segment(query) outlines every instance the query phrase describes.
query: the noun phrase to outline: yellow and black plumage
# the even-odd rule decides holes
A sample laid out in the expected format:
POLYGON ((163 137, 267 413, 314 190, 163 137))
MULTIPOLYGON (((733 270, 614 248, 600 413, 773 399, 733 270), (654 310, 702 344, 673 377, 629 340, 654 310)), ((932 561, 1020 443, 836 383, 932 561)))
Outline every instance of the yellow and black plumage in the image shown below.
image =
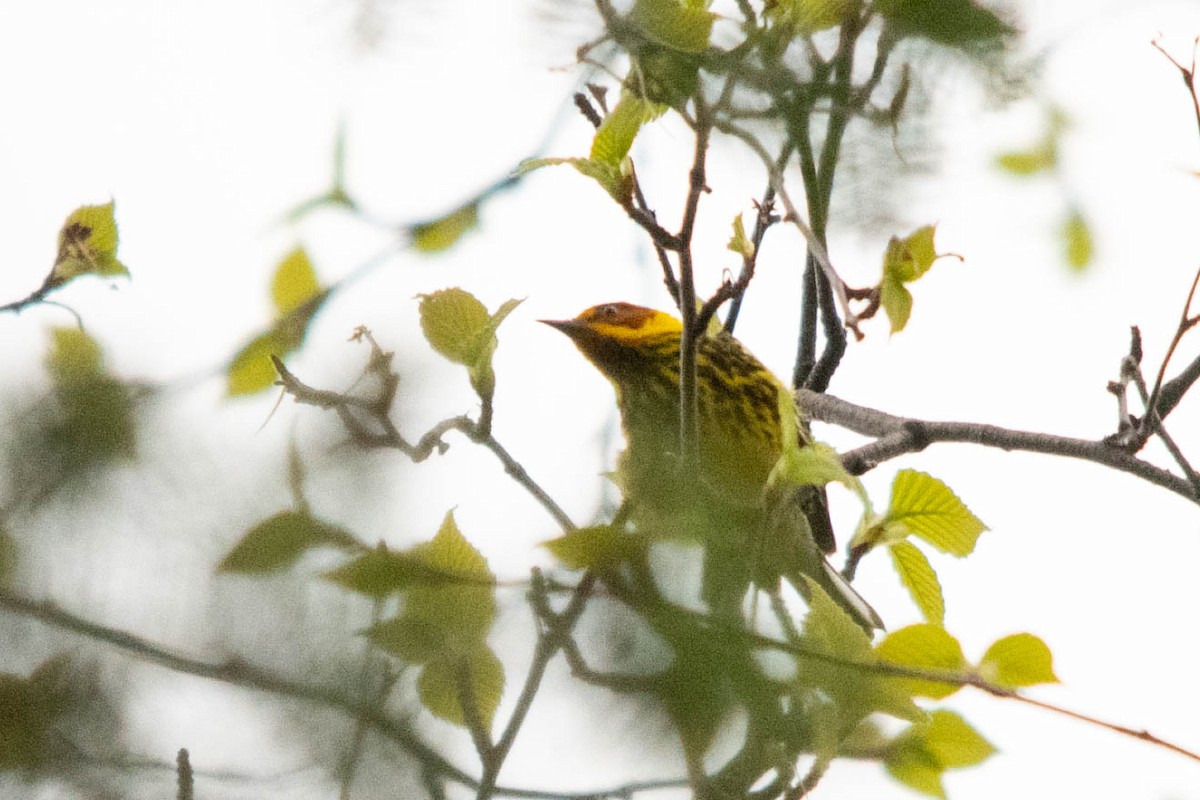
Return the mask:
POLYGON ((638 525, 654 532, 681 531, 702 536, 707 552, 705 586, 706 599, 718 614, 737 608, 750 581, 769 591, 777 591, 780 575, 788 578, 805 597, 810 593, 802 574, 810 577, 866 629, 883 627, 878 616, 823 557, 835 546, 823 487, 803 486, 778 489, 768 486, 768 477, 783 452, 782 431, 793 428, 806 435, 805 425, 783 426, 780 414, 795 410, 791 403, 780 404, 781 381, 734 338, 724 332, 699 338, 696 354, 696 389, 699 467, 695 475, 680 474, 680 320, 666 313, 626 303, 610 303, 592 307, 572 320, 543 321, 568 335, 578 348, 614 385, 627 444, 616 474, 638 525))

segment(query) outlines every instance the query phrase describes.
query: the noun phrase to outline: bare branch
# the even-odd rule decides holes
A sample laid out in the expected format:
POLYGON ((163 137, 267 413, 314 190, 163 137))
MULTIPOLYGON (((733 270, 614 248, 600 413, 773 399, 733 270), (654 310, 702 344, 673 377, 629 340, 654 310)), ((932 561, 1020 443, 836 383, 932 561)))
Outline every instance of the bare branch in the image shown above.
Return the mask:
POLYGON ((494 454, 504 467, 506 473, 534 497, 565 531, 574 530, 576 526, 565 512, 491 433, 489 424, 485 426, 483 418, 478 423, 465 416, 452 417, 437 423, 414 445, 406 441, 390 419, 390 398, 386 403, 311 387, 301 381, 273 354, 272 360, 280 376, 280 385, 300 403, 336 411, 354 440, 364 447, 397 449, 416 462, 422 462, 435 451, 442 455, 449 447, 442 437, 450 431, 458 431, 474 442, 482 445, 494 454), (375 430, 364 420, 364 416, 375 424, 375 430))
POLYGON ((968 443, 1011 451, 1015 450, 1057 455, 1096 463, 1132 474, 1155 485, 1165 488, 1199 505, 1200 495, 1187 480, 1141 459, 1120 448, 1098 441, 1085 440, 1049 434, 1013 430, 979 423, 931 421, 901 417, 856 405, 830 395, 799 389, 796 399, 804 412, 814 420, 838 425, 864 435, 876 437, 876 441, 841 455, 843 463, 852 474, 861 474, 888 460, 907 453, 919 452, 934 442, 951 442, 968 443))

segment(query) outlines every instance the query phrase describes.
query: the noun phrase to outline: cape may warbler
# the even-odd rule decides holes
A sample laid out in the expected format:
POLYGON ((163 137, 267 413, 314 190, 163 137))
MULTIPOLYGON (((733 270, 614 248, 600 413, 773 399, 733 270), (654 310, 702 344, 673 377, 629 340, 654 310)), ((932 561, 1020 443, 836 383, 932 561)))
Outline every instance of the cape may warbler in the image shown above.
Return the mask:
MULTIPOLYGON (((696 396, 699 431, 697 469, 693 475, 682 474, 680 452, 680 355, 682 322, 669 314, 623 302, 594 306, 570 321, 543 321, 568 335, 583 354, 608 378, 615 388, 627 445, 615 476, 632 508, 631 521, 645 532, 692 535, 703 541, 706 552, 704 597, 715 613, 735 614, 751 581, 768 591, 776 591, 783 575, 807 598, 811 591, 801 575, 810 577, 866 629, 883 627, 877 614, 826 561, 822 552, 832 552, 835 546, 823 487, 807 485, 781 490, 768 487, 768 477, 782 453, 781 406, 796 414, 794 403, 779 403, 784 384, 734 338, 724 332, 699 338, 696 355, 696 396)), ((803 442, 807 444, 807 426, 796 424, 803 442)))

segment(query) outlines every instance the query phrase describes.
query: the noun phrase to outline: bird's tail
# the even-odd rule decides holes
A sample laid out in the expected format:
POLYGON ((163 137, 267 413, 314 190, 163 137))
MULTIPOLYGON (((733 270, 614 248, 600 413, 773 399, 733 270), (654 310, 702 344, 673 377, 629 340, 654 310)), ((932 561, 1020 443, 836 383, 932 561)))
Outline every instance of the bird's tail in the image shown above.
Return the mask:
MULTIPOLYGON (((885 630, 885 625, 876 611, 823 556, 820 560, 821 571, 811 578, 870 635, 876 629, 885 630)), ((807 601, 811 601, 811 590, 807 581, 799 575, 790 576, 793 584, 807 601)))

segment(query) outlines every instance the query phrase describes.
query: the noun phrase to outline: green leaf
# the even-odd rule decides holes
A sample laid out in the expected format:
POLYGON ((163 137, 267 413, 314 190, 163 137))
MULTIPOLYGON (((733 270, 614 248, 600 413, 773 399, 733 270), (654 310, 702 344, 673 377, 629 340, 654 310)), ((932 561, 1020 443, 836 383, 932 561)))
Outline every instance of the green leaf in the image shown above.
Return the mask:
POLYGON ((965 49, 997 46, 1015 33, 1015 29, 1004 22, 993 12, 969 0, 880 0, 875 5, 886 18, 893 32, 900 37, 912 36, 926 39, 942 45, 965 49))
POLYGON ((633 91, 653 102, 672 108, 683 109, 697 93, 699 86, 700 56, 653 45, 646 45, 633 60, 628 84, 633 91))
POLYGON ((511 299, 502 304, 495 314, 489 314, 485 306, 469 292, 459 288, 451 288, 420 296, 420 316, 422 329, 431 346, 449 360, 466 366, 473 387, 482 400, 490 400, 494 387, 494 375, 492 371, 492 357, 498 343, 496 332, 500 324, 523 300, 511 299))
POLYGON ((702 53, 707 49, 715 14, 693 4, 684 4, 676 0, 636 0, 627 19, 650 41, 667 48, 688 53, 702 53))
POLYGON ((1063 224, 1062 235, 1065 247, 1065 253, 1068 266, 1077 271, 1082 271, 1091 264, 1094 253, 1093 241, 1091 231, 1087 222, 1077 210, 1072 210, 1063 224))
POLYGON ((436 620, 416 618, 409 615, 402 615, 384 621, 373 626, 366 632, 369 639, 377 646, 408 663, 417 664, 424 664, 436 659, 449 650, 448 643, 450 636, 446 629, 436 620))
POLYGON ((883 273, 885 278, 893 278, 904 283, 915 281, 926 273, 938 256, 934 246, 935 226, 929 225, 918 229, 904 239, 893 236, 890 240, 884 256, 883 273))
POLYGON ((941 587, 936 574, 924 553, 914 545, 905 540, 891 543, 889 549, 894 567, 902 582, 927 621, 936 625, 942 625, 944 621, 944 601, 941 587))
POLYGON ((904 284, 917 280, 927 272, 937 258, 941 257, 936 251, 934 243, 935 226, 927 225, 918 229, 902 240, 894 236, 890 239, 883 258, 882 275, 879 287, 881 304, 890 321, 892 334, 904 329, 911 314, 913 299, 904 284))
POLYGON ((428 253, 442 252, 451 248, 466 234, 478 226, 479 201, 473 201, 433 220, 412 225, 409 230, 413 247, 419 252, 428 253))
POLYGON ((457 576, 431 569, 424 560, 409 553, 391 551, 382 545, 323 575, 327 579, 352 591, 378 598, 408 589, 417 585, 436 585, 455 581, 457 576))
POLYGON ((733 233, 727 245, 727 249, 738 254, 747 259, 753 257, 755 250, 754 245, 747 236, 745 231, 742 212, 734 218, 732 226, 733 233))
POLYGON ((470 293, 460 288, 449 288, 420 296, 419 314, 421 326, 427 340, 434 349, 452 362, 469 365, 477 360, 490 316, 485 306, 470 293))
POLYGON ((969 767, 981 763, 997 751, 994 747, 956 713, 948 710, 935 710, 930 716, 930 720, 924 732, 924 746, 933 756, 939 765, 946 769, 969 767))
POLYGON ((594 137, 589 157, 590 162, 611 166, 620 170, 642 125, 658 116, 661 112, 661 108, 629 91, 623 91, 617 105, 605 118, 594 137))
MULTIPOLYGON (((960 643, 939 625, 924 623, 906 627, 891 633, 876 646, 876 653, 884 661, 895 664, 925 670, 952 673, 961 673, 967 665, 960 643)), ((955 684, 913 679, 896 679, 901 681, 908 693, 940 700, 954 693, 961 687, 955 684)))
POLYGON ((996 163, 999 168, 1013 175, 1020 176, 1027 176, 1051 171, 1056 167, 1057 161, 1056 149, 1051 142, 1046 142, 1031 150, 1006 152, 996 158, 996 163))
POLYGON ((505 680, 502 665, 490 648, 481 643, 464 657, 439 659, 428 663, 424 668, 418 681, 418 694, 423 705, 435 715, 454 724, 465 726, 466 722, 461 700, 468 690, 484 727, 489 731, 502 694, 505 680))
POLYGON ((432 571, 454 576, 458 582, 440 586, 416 586, 405 594, 404 616, 438 625, 460 642, 476 642, 487 634, 495 618, 494 578, 483 556, 462 536, 450 511, 446 516, 439 531, 431 541, 411 548, 408 552, 432 571))
POLYGON ((78 328, 56 328, 51 331, 52 345, 47 358, 47 366, 53 382, 59 390, 73 386, 87 385, 104 374, 102 351, 98 342, 83 330, 78 328))
POLYGON ((827 29, 840 24, 852 11, 856 11, 859 6, 859 0, 778 0, 767 4, 767 14, 778 22, 793 25, 798 30, 805 33, 811 33, 827 29))
POLYGON ((825 657, 797 657, 797 685, 815 690, 834 704, 836 712, 828 721, 837 730, 821 733, 834 741, 841 741, 870 713, 878 711, 909 720, 923 719, 922 712, 914 704, 902 681, 883 676, 869 668, 879 660, 871 647, 869 637, 855 621, 814 582, 806 577, 811 594, 801 642, 802 649, 825 657))
POLYGON ((43 662, 26 679, 11 673, 0 673, 0 771, 15 770, 32 770, 42 765, 51 754, 53 726, 66 708, 68 693, 66 678, 69 662, 65 656, 54 656, 43 662))
POLYGON ((133 458, 136 454, 136 428, 133 403, 128 387, 106 371, 100 345, 84 331, 77 328, 59 328, 51 331, 52 341, 46 364, 54 388, 59 414, 47 443, 50 448, 65 455, 70 464, 79 467, 101 463, 113 458, 133 458))
POLYGON ((942 780, 943 769, 938 765, 931 755, 927 753, 917 743, 906 746, 893 747, 888 755, 884 765, 888 773, 897 781, 920 793, 945 800, 946 795, 942 780))
POLYGON ((977 667, 979 675, 990 683, 1012 689, 1045 683, 1055 683, 1060 682, 1053 670, 1051 650, 1041 639, 1029 633, 1019 633, 999 639, 989 647, 977 667))
POLYGON ((784 454, 774 468, 768 479, 768 486, 781 482, 791 486, 808 485, 822 486, 828 483, 839 482, 861 495, 861 482, 846 471, 836 451, 827 444, 820 442, 811 442, 794 447, 785 447, 784 454))
POLYGON ((373 627, 368 634, 375 643, 407 660, 420 664, 436 658, 458 657, 474 649, 486 636, 495 618, 494 578, 484 558, 461 534, 451 513, 447 514, 438 532, 431 541, 414 546, 401 555, 407 563, 400 568, 397 561, 374 560, 341 576, 352 581, 359 590, 370 589, 372 593, 402 592, 404 601, 402 614, 373 627))
POLYGON ((545 166, 570 165, 582 174, 596 181, 612 197, 620 204, 625 205, 631 200, 633 187, 632 176, 628 169, 627 162, 622 161, 620 165, 616 165, 582 158, 543 158, 525 160, 518 167, 517 174, 522 175, 545 166))
POLYGON ((309 300, 321 290, 311 260, 303 247, 296 247, 282 259, 275 271, 272 281, 272 298, 279 316, 285 316, 309 300))
POLYGON ((909 534, 919 537, 940 550, 961 557, 971 554, 980 534, 987 528, 943 482, 927 474, 913 470, 902 470, 895 476, 890 504, 883 523, 899 536, 909 534))
POLYGON ((911 315, 913 300, 911 293, 906 289, 901 281, 893 277, 884 276, 880 285, 880 298, 881 304, 889 320, 892 334, 901 331, 906 325, 911 315))
POLYGON ((615 526, 599 525, 573 530, 560 537, 548 541, 543 544, 558 560, 570 569, 589 569, 610 570, 622 564, 639 560, 646 550, 645 537, 625 532, 615 526))
POLYGON ((226 373, 226 391, 229 396, 242 396, 256 393, 270 387, 274 383, 277 373, 270 359, 271 355, 284 356, 288 351, 276 330, 272 329, 257 336, 244 346, 232 359, 226 373))
POLYGON ((895 740, 885 762, 886 769, 897 780, 922 793, 936 797, 946 798, 941 776, 946 770, 974 766, 984 761, 995 752, 995 748, 956 713, 945 710, 938 710, 931 713, 928 721, 916 724, 895 740))
POLYGON ((103 205, 80 207, 70 214, 59 231, 57 256, 47 281, 48 286, 57 287, 83 274, 93 274, 106 276, 129 275, 128 269, 117 259, 118 233, 114 215, 114 202, 103 205))
POLYGON ((272 281, 272 298, 277 311, 275 322, 269 329, 255 336, 235 354, 226 370, 226 393, 230 397, 254 394, 268 388, 274 384, 277 375, 269 356, 283 357, 297 349, 303 342, 311 322, 330 295, 330 289, 321 289, 306 251, 298 247, 285 256, 275 270, 272 281))
POLYGON ((218 573, 261 574, 286 569, 293 565, 310 549, 326 546, 347 550, 361 549, 361 545, 353 535, 346 530, 319 520, 302 511, 284 511, 252 527, 222 560, 216 569, 218 573))

